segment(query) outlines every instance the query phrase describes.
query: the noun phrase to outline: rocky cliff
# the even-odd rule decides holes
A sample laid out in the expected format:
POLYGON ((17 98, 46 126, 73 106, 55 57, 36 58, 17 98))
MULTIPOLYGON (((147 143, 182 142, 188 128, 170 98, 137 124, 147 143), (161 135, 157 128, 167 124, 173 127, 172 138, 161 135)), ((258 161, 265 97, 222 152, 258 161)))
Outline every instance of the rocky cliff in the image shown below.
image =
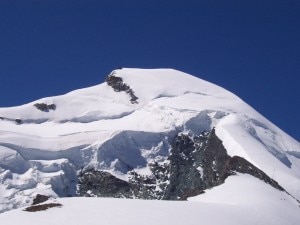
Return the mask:
POLYGON ((78 195, 83 196, 116 197, 151 199, 180 200, 203 193, 206 189, 211 188, 224 183, 227 177, 239 173, 244 173, 249 174, 282 191, 285 191, 279 184, 268 176, 262 171, 243 158, 238 156, 230 157, 223 145, 221 140, 217 137, 214 130, 191 136, 181 133, 176 135, 172 143, 168 158, 162 162, 154 162, 148 165, 151 171, 151 175, 142 175, 132 170, 128 172, 129 177, 129 181, 125 181, 117 178, 108 172, 90 169, 79 174, 78 195))

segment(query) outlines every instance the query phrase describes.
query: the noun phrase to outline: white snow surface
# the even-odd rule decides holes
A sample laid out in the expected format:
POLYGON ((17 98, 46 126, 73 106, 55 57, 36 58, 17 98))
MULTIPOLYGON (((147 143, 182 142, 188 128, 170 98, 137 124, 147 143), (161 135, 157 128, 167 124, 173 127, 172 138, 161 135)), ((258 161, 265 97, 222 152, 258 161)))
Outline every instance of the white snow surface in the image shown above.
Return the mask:
POLYGON ((7 225, 37 225, 41 224, 48 225, 64 224, 79 225, 85 224, 94 225, 102 224, 105 225, 117 224, 128 225, 151 225, 155 224, 192 225, 217 225, 221 224, 226 225, 263 225, 267 224, 274 225, 295 225, 299 223, 300 219, 300 210, 299 203, 289 195, 272 187, 249 175, 240 174, 229 177, 224 184, 210 190, 205 194, 190 198, 189 201, 166 201, 144 200, 100 198, 63 198, 55 200, 51 200, 45 203, 59 203, 63 206, 56 208, 52 208, 45 211, 31 212, 22 211, 25 209, 19 209, 0 214, 0 221, 7 225))
MULTIPOLYGON (((262 170, 275 180, 293 196, 300 199, 300 143, 277 127, 232 93, 216 85, 182 72, 170 69, 134 69, 124 68, 114 71, 114 75, 121 78, 133 91, 138 98, 138 103, 133 105, 130 101, 130 96, 124 92, 115 92, 113 88, 104 83, 91 87, 73 91, 64 95, 45 98, 20 106, 5 108, 0 108, 0 212, 30 204, 36 193, 45 193, 54 197, 62 197, 74 194, 74 180, 80 168, 89 166, 109 171, 118 177, 126 180, 126 172, 118 156, 126 163, 144 174, 150 173, 146 164, 154 160, 159 161, 165 159, 170 148, 169 141, 177 132, 185 132, 197 134, 215 128, 217 136, 221 139, 230 156, 236 155, 243 157, 262 170), (35 108, 34 103, 56 104, 56 109, 44 112, 35 108), (21 119, 23 124, 16 124, 15 119, 21 119)), ((178 210, 188 204, 193 208, 197 203, 178 203, 178 210)), ((68 203, 76 200, 66 199, 62 202, 68 207, 68 203)), ((101 200, 89 200, 87 204, 92 204, 101 200)), ((142 204, 151 204, 141 200, 142 204)))

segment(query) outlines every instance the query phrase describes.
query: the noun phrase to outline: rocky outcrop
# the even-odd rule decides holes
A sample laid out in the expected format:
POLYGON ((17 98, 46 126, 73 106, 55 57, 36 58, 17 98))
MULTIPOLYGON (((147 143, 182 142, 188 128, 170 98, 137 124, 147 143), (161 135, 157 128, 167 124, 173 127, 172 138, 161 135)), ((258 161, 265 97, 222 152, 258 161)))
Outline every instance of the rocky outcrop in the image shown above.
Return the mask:
POLYGON ((109 173, 104 171, 97 171, 92 169, 80 174, 79 179, 79 186, 80 186, 78 194, 81 196, 91 197, 91 196, 114 197, 118 198, 119 197, 130 197, 130 195, 131 185, 127 182, 119 179, 115 177, 109 173))
POLYGON ((128 181, 124 181, 117 178, 107 172, 91 170, 81 173, 79 178, 78 195, 83 196, 125 197, 130 198, 153 199, 180 200, 184 200, 190 197, 203 193, 206 189, 214 187, 223 183, 228 176, 238 173, 247 173, 261 180, 275 188, 282 191, 284 190, 276 181, 272 179, 262 171, 243 158, 237 156, 231 157, 228 154, 221 141, 216 135, 214 129, 210 132, 205 132, 196 136, 190 136, 183 134, 179 134, 174 138, 168 159, 162 163, 155 162, 148 165, 152 173, 151 175, 142 175, 133 170, 129 172, 129 177, 128 181))
POLYGON ((276 181, 272 179, 266 174, 262 171, 253 165, 243 158, 238 156, 231 157, 228 163, 230 171, 236 171, 240 173, 246 173, 251 175, 261 180, 279 190, 284 191, 284 190, 276 181))
POLYGON ((0 120, 8 121, 13 122, 18 125, 22 124, 24 122, 22 120, 18 118, 16 119, 8 118, 4 117, 0 117, 0 120))
POLYGON ((106 83, 114 89, 114 91, 119 92, 125 92, 130 96, 130 100, 132 104, 138 103, 138 97, 136 96, 135 95, 133 90, 125 83, 124 83, 122 78, 121 77, 117 77, 115 76, 115 72, 114 72, 107 76, 106 80, 106 83))
POLYGON ((59 207, 60 207, 63 205, 59 203, 47 203, 49 204, 45 204, 33 205, 24 209, 23 211, 32 212, 44 211, 50 208, 59 207))
POLYGON ((210 133, 207 132, 192 138, 186 135, 181 135, 176 137, 172 147, 170 158, 170 184, 165 194, 165 199, 185 199, 193 195, 193 193, 200 193, 206 189, 214 187, 223 183, 228 176, 236 174, 236 172, 249 174, 280 190, 284 190, 278 183, 252 164, 243 158, 237 156, 231 157, 229 156, 220 139, 216 136, 214 128, 210 133))
POLYGON ((50 198, 49 196, 41 195, 42 194, 37 194, 35 198, 34 200, 33 198, 33 202, 32 205, 36 205, 42 203, 46 201, 50 198))
POLYGON ((19 125, 23 123, 24 122, 20 119, 15 119, 15 123, 19 125))
POLYGON ((34 106, 38 109, 44 112, 49 112, 50 110, 54 110, 56 109, 56 105, 54 104, 39 103, 35 103, 34 106))

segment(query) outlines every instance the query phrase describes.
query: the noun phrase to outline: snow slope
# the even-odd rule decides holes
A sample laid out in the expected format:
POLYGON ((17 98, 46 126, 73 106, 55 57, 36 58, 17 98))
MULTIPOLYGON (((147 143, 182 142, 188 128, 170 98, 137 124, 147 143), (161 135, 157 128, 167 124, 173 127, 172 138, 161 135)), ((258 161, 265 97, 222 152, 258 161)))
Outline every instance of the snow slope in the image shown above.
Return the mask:
POLYGON ((249 175, 244 175, 240 174, 237 176, 232 176, 222 185, 206 192, 206 194, 191 198, 187 201, 166 201, 144 200, 121 199, 99 198, 65 198, 47 201, 61 203, 62 207, 49 209, 45 211, 33 212, 27 212, 20 209, 11 211, 0 215, 0 219, 6 225, 36 225, 41 224, 48 225, 65 224, 78 225, 87 224, 91 225, 102 224, 144 225, 165 224, 181 225, 183 224, 192 225, 196 224, 211 225, 216 225, 220 224, 229 225, 254 225, 252 224, 263 225, 267 224, 274 225, 295 225, 299 223, 300 219, 300 209, 299 204, 290 196, 283 192, 279 191, 255 178, 249 175), (251 192, 254 188, 255 193, 251 192))
POLYGON ((45 98, 21 106, 6 108, 0 108, 0 212, 30 204, 33 198, 37 192, 57 197, 71 196, 75 195, 76 187, 76 173, 82 168, 92 167, 98 169, 110 171, 114 176, 127 180, 126 170, 127 166, 147 171, 147 163, 162 160, 167 157, 170 146, 169 141, 177 132, 184 132, 194 134, 209 130, 215 127, 217 136, 221 139, 230 156, 236 155, 243 157, 265 172, 295 197, 300 199, 300 144, 261 115, 235 95, 218 86, 185 73, 170 69, 130 69, 124 68, 113 72, 114 76, 119 77, 130 87, 138 98, 137 104, 132 104, 129 95, 123 91, 117 92, 106 83, 74 91, 64 95, 45 98), (33 105, 37 103, 55 104, 56 109, 45 112, 38 109, 33 105), (22 120, 22 124, 17 124, 16 119, 22 120))

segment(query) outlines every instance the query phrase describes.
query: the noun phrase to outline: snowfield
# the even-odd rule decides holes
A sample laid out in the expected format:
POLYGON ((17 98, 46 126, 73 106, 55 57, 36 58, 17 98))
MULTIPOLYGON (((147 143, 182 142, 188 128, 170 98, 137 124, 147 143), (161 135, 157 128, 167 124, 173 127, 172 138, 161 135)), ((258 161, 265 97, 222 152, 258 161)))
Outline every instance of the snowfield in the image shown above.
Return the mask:
POLYGON ((144 200, 100 198, 64 198, 48 201, 62 204, 62 207, 52 208, 45 211, 31 212, 27 212, 22 209, 13 210, 0 215, 0 219, 6 225, 37 225, 41 224, 48 225, 66 224, 79 225, 85 224, 94 225, 110 225, 114 224, 131 225, 152 225, 156 224, 193 225, 217 225, 221 224, 226 225, 254 225, 252 224, 263 225, 267 224, 274 225, 294 225, 299 224, 300 218, 300 209, 299 204, 290 196, 283 192, 277 190, 255 178, 249 175, 232 176, 226 180, 225 184, 208 191, 206 194, 191 198, 187 201, 166 201, 144 200))
POLYGON ((299 203, 293 198, 300 199, 300 144, 232 93, 218 86, 185 73, 170 69, 132 69, 124 68, 111 72, 115 76, 122 79, 124 83, 130 87, 137 99, 137 103, 132 103, 129 94, 123 91, 116 91, 105 82, 95 86, 73 91, 64 95, 44 98, 21 106, 0 109, 0 212, 7 212, 0 215, 0 221, 5 221, 4 225, 13 224, 100 224, 146 224, 240 224, 300 224, 299 203), (93 168, 106 171, 123 180, 128 180, 128 167, 134 168, 142 174, 149 174, 148 163, 155 161, 161 162, 167 158, 170 147, 170 141, 177 133, 197 134, 214 129, 230 156, 238 156, 243 157, 279 183, 291 196, 279 191, 248 175, 230 176, 224 184, 207 191, 202 195, 192 198, 187 202, 175 202, 93 198, 61 198, 76 195, 77 173, 83 168, 93 168), (30 213, 20 210, 6 211, 30 205, 37 193, 51 196, 64 205, 62 208, 53 208, 44 212, 30 213), (36 103, 49 107, 42 111, 36 107, 36 103))

